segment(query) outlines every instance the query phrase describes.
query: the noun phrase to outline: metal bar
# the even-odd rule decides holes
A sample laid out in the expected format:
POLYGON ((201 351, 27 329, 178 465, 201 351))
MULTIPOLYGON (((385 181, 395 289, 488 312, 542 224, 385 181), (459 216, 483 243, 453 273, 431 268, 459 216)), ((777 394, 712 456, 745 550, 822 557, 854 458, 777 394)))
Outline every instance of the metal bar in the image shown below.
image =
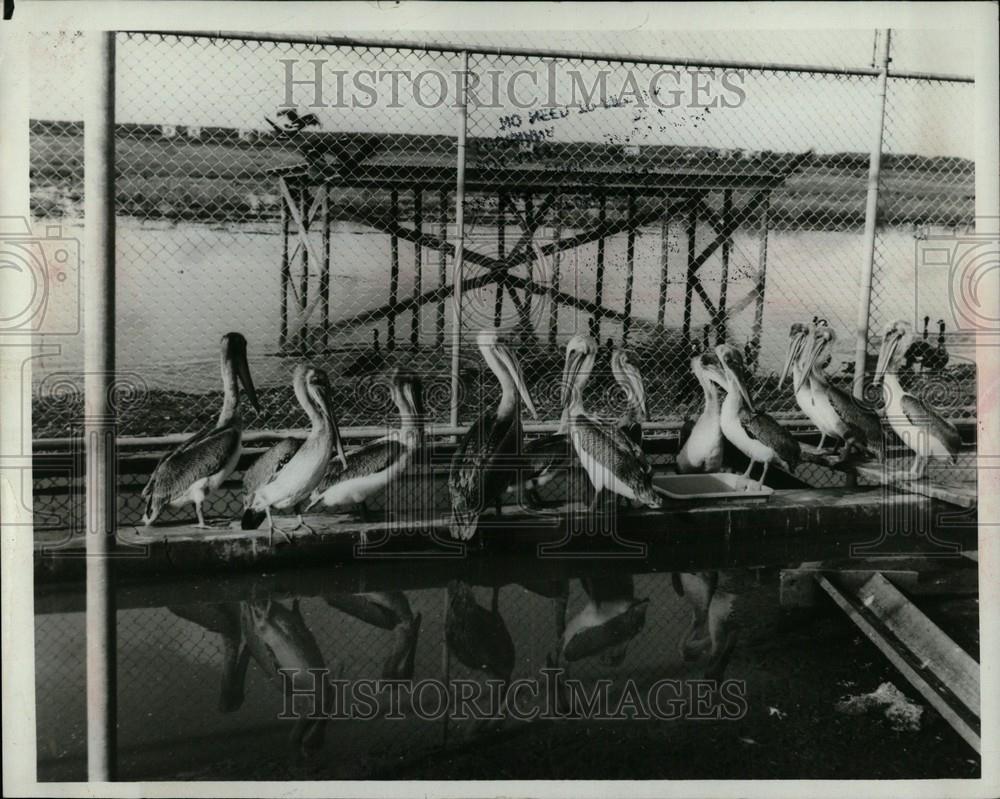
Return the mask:
MULTIPOLYGON (((556 298, 559 291, 561 258, 558 250, 553 259, 551 281, 551 288, 549 310, 549 330, 548 337, 550 346, 556 347, 558 329, 558 312, 559 308, 556 298)), ((561 218, 561 204, 559 200, 560 195, 557 193, 554 200, 555 219, 553 227, 553 238, 557 243, 561 238, 562 227, 561 218)))
POLYGON ((387 349, 391 351, 395 349, 395 331, 396 311, 399 277, 399 240, 395 230, 398 217, 398 191, 393 189, 390 194, 390 217, 393 227, 390 237, 390 273, 389 304, 390 310, 387 323, 387 349))
POLYGON ((728 233, 722 243, 722 249, 721 256, 722 262, 720 280, 719 299, 716 317, 716 325, 717 331, 716 340, 720 342, 726 340, 725 329, 725 319, 728 289, 730 251, 732 242, 730 221, 732 217, 732 189, 726 189, 723 193, 723 200, 721 220, 722 232, 728 233))
POLYGON ((86 463, 86 604, 87 742, 88 780, 102 783, 116 779, 117 686, 116 681, 116 617, 112 562, 116 531, 116 462, 115 411, 112 401, 115 361, 115 32, 89 33, 90 78, 84 135, 85 222, 86 246, 84 290, 85 392, 84 440, 86 463))
POLYGON ((665 308, 667 299, 668 279, 669 226, 669 216, 665 215, 660 219, 660 280, 657 310, 657 324, 662 327, 665 321, 665 308))
POLYGON ((755 287, 756 299, 755 315, 751 337, 751 357, 747 359, 749 367, 753 368, 756 364, 760 348, 766 287, 767 255, 769 219, 769 193, 763 205, 761 211, 757 282, 755 287))
POLYGON ((692 313, 693 287, 696 272, 700 265, 696 261, 696 249, 697 216, 696 208, 693 203, 688 212, 688 216, 686 228, 687 252, 687 264, 684 300, 682 333, 686 343, 690 343, 690 332, 692 313))
POLYGON ((625 318, 623 322, 622 337, 623 346, 627 344, 630 331, 634 282, 635 231, 631 225, 635 212, 635 194, 629 193, 627 203, 627 218, 630 224, 627 235, 626 260, 626 278, 624 304, 623 310, 625 318))
MULTIPOLYGON (((535 232, 537 227, 532 194, 529 192, 524 195, 524 224, 525 252, 524 262, 528 279, 534 281, 534 266, 535 257, 533 245, 535 232)), ((532 329, 531 309, 532 305, 532 295, 525 291, 524 303, 518 308, 523 332, 526 333, 532 329)), ((547 207, 547 203, 539 216, 539 222, 547 207)))
POLYGON ((890 57, 891 30, 885 29, 882 34, 876 113, 872 142, 870 151, 863 246, 863 257, 856 325, 855 358, 853 381, 853 395, 859 399, 863 396, 870 318, 870 307, 874 266, 874 254, 877 225, 879 184, 884 127, 888 68, 890 57))
MULTIPOLYGON (((597 254, 595 288, 595 305, 601 305, 603 301, 603 291, 605 260, 605 237, 603 233, 597 240, 597 254)), ((598 230, 604 231, 606 219, 606 195, 602 193, 599 197, 598 230)), ((590 321, 590 335, 600 343, 600 319, 595 314, 590 321)))
MULTIPOLYGON (((206 38, 227 40, 300 44, 342 47, 424 51, 446 53, 487 55, 493 57, 535 57, 558 60, 591 60, 625 64, 695 68, 709 68, 772 72, 792 72, 847 76, 879 76, 879 70, 865 67, 847 68, 792 63, 694 59, 686 58, 669 59, 585 51, 573 51, 543 48, 468 47, 416 40, 363 39, 340 36, 313 36, 253 33, 234 31, 162 31, 138 30, 127 32, 133 35, 190 38, 206 38)), ((890 74, 893 78, 950 82, 975 83, 975 77, 945 73, 931 73, 903 71, 890 74)))
MULTIPOLYGON (((413 295, 416 299, 422 293, 422 248, 418 240, 414 245, 414 274, 413 295)), ((411 329, 410 333, 411 345, 414 349, 419 348, 420 321, 420 303, 415 303, 412 308, 411 317, 411 329)), ((414 195, 413 199, 414 207, 414 229, 418 234, 422 233, 422 190, 418 187, 414 187, 414 195)))
MULTIPOLYGON (((447 191, 441 190, 439 194, 439 237, 442 242, 447 242, 447 225, 448 221, 447 202, 447 191)), ((437 304, 436 315, 436 345, 439 349, 443 349, 444 343, 445 313, 445 304, 443 299, 437 304)), ((438 248, 438 288, 446 287, 447 277, 446 272, 447 256, 444 248, 438 248)))
MULTIPOLYGON (((497 217, 497 260, 502 264, 505 259, 505 196, 502 192, 498 194, 497 217)), ((494 328, 500 328, 502 321, 504 286, 503 278, 496 283, 494 309, 494 328)))
POLYGON ((280 318, 279 349, 284 349, 287 343, 288 331, 288 310, 287 306, 290 278, 289 239, 289 213, 286 198, 289 194, 284 177, 278 177, 279 185, 282 196, 281 209, 281 227, 282 249, 280 267, 280 318))
POLYGON ((459 382, 462 312, 462 272, 465 247, 464 215, 466 148, 468 118, 467 95, 468 71, 468 51, 461 51, 461 80, 457 100, 459 108, 459 122, 456 161, 456 232, 457 242, 455 248, 457 254, 453 269, 454 296, 453 303, 454 320, 452 333, 451 392, 450 421, 452 426, 458 425, 459 382))
POLYGON ((330 280, 331 258, 331 223, 329 202, 330 194, 329 187, 325 185, 321 188, 323 197, 322 222, 323 260, 321 265, 319 291, 322 305, 322 326, 321 339, 323 348, 328 346, 328 340, 330 320, 330 280))

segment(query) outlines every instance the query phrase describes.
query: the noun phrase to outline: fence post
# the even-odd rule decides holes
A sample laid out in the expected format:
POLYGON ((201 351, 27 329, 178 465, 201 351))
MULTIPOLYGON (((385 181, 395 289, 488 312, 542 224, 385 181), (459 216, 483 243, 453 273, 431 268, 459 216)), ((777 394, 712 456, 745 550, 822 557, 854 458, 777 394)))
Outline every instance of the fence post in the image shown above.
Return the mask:
POLYGON ((457 99, 459 110, 459 124, 456 159, 456 234, 455 257, 453 272, 453 320, 452 343, 450 424, 454 427, 458 426, 459 382, 462 313, 462 275, 464 259, 464 208, 466 145, 468 114, 467 104, 468 51, 461 51, 461 73, 460 88, 457 99))
POLYGON ((115 106, 115 32, 93 32, 89 45, 91 87, 88 91, 84 133, 85 223, 84 296, 85 377, 86 551, 86 638, 88 779, 95 782, 116 779, 116 620, 111 568, 116 526, 115 466, 116 452, 114 410, 110 395, 114 384, 115 352, 115 153, 114 128, 115 106))
POLYGON ((863 396, 870 317, 870 305, 873 279, 875 238, 877 226, 878 196, 884 126, 888 67, 890 59, 890 43, 891 31, 887 29, 882 32, 881 50, 879 55, 880 71, 878 78, 877 112, 873 133, 872 147, 870 152, 863 246, 863 259, 856 327, 856 341, 853 383, 853 395, 859 398, 863 396))

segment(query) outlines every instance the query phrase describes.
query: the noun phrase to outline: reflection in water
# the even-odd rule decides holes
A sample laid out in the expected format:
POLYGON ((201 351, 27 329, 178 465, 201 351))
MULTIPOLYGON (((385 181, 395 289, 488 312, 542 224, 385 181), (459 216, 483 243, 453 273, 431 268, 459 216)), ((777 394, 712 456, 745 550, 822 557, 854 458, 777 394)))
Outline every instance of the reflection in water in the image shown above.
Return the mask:
MULTIPOLYGON (((537 722, 523 717, 528 708, 547 709, 578 724, 590 723, 577 700, 603 682, 607 706, 614 708, 625 690, 644 697, 656 682, 722 677, 735 647, 733 615, 743 595, 716 572, 573 573, 573 563, 564 568, 471 577, 457 565, 444 570, 446 577, 414 586, 412 573, 379 578, 369 590, 330 590, 330 572, 310 571, 279 577, 222 577, 197 594, 180 586, 160 587, 148 600, 132 598, 119 615, 121 760, 123 776, 219 775, 222 764, 247 763, 257 779, 286 778, 301 766, 338 778, 377 777, 398 766, 500 731, 513 733, 537 722), (424 711, 436 705, 432 682, 442 685, 453 707, 460 688, 475 684, 483 688, 474 701, 483 716, 441 715, 431 718, 424 711), (339 698, 373 682, 371 717, 345 714, 339 698), (321 711, 311 717, 282 717, 283 708, 304 712, 313 706, 321 711), (408 680, 395 696, 380 680, 408 680), (557 669, 560 684, 545 667, 557 669)), ((55 668, 59 660, 38 658, 39 774, 72 777, 85 773, 84 708, 66 711, 83 692, 83 674, 67 676, 55 668)), ((65 653, 83 645, 83 624, 76 621, 70 633, 64 619, 83 620, 81 611, 38 615, 38 652, 55 646, 65 653)), ((615 721, 615 725, 670 723, 655 719, 615 721)), ((358 580, 340 584, 366 586, 363 566, 358 580)), ((683 687, 662 697, 683 696, 683 687)))

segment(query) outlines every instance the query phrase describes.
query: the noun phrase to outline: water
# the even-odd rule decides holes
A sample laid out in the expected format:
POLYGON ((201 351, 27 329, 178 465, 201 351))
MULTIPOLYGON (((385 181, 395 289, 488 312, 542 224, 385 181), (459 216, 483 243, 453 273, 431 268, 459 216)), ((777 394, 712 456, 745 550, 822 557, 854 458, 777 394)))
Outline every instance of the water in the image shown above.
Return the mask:
MULTIPOLYGON (((228 330, 240 330, 247 336, 256 381, 262 385, 287 382, 291 362, 275 357, 280 326, 279 283, 280 238, 275 225, 210 225, 194 223, 143 223, 124 217, 118 223, 117 352, 119 371, 138 375, 147 387, 200 393, 218 388, 218 339, 228 330)), ((862 239, 856 231, 777 231, 769 232, 766 301, 762 322, 761 368, 767 372, 780 370, 789 323, 818 314, 828 319, 839 335, 833 365, 854 358, 849 332, 856 317, 862 239)), ((879 240, 880 269, 872 307, 877 319, 945 318, 953 332, 948 269, 915 269, 915 239, 911 228, 883 230, 879 240)), ((333 225, 331 319, 335 322, 384 304, 388 297, 390 250, 388 237, 345 221, 333 225)), ((73 276, 66 282, 51 282, 39 357, 33 362, 32 380, 53 392, 62 381, 76 379, 82 367, 83 349, 80 331, 79 282, 73 276)), ((642 229, 636 239, 634 316, 655 322, 660 269, 660 230, 642 229)), ((670 226, 666 325, 679 328, 683 308, 686 241, 682 219, 670 226)), ((734 236, 730 264, 729 307, 753 290, 759 245, 757 236, 741 231, 734 236)), ((563 290, 586 298, 594 296, 597 243, 563 255, 561 269, 563 290)), ((620 307, 625 287, 625 236, 607 240, 604 297, 610 307, 620 307)), ((490 287, 466 298, 465 323, 470 330, 492 324, 494 289, 490 287)), ((400 242, 399 298, 412 294, 414 275, 413 246, 400 242)), ((563 307, 558 314, 560 340, 586 327, 587 315, 563 307)), ((730 334, 740 343, 751 335, 755 304, 750 301, 731 323, 730 334)), ((473 227, 468 234, 471 247, 492 256, 496 251, 495 228, 473 227)), ((717 297, 722 258, 717 251, 699 273, 711 298, 717 297)), ((438 286, 438 255, 424 247, 423 290, 438 286)), ((336 337, 335 347, 370 344, 370 327, 336 337)), ((423 342, 434 342, 436 311, 426 305, 420 320, 423 342)), ((533 301, 535 328, 544 337, 548 322, 548 300, 533 301)), ((699 331, 709 318, 697 297, 693 304, 693 326, 699 331)), ((407 313, 397 319, 396 339, 408 340, 411 317, 407 313)), ((61 225, 62 237, 82 238, 82 226, 71 221, 61 225)), ((715 237, 710 227, 698 227, 699 248, 715 237)), ((620 336, 619 324, 605 321, 602 336, 620 336)), ((517 318, 506 302, 504 325, 513 325, 517 318)), ((507 241, 508 253, 518 240, 513 225, 507 241)), ((450 303, 445 316, 446 336, 451 324, 450 303)), ((962 342, 948 338, 954 356, 962 342)), ((633 330, 640 340, 644 327, 641 320, 633 330)), ((542 230, 538 241, 552 237, 552 230, 542 230)), ((545 269, 535 278, 546 283, 545 269)), ((314 274, 309 291, 318 290, 314 274)), ((36 232, 49 222, 40 220, 36 232)))
MULTIPOLYGON (((843 616, 812 616, 797 624, 778 608, 776 570, 671 573, 669 563, 493 559, 489 560, 370 564, 242 577, 183 578, 171 584, 124 585, 119 592, 118 639, 120 777, 124 779, 272 779, 592 777, 971 776, 980 768, 962 742, 938 725, 910 735, 902 748, 878 720, 837 717, 832 706, 841 695, 872 690, 885 678, 908 688, 843 616), (405 672, 406 655, 412 655, 412 678, 423 694, 412 706, 408 690, 400 694, 398 718, 336 719, 325 724, 322 744, 306 752, 297 738, 296 721, 278 717, 283 708, 282 688, 273 669, 307 663, 343 679, 346 691, 359 692, 359 681, 405 672), (433 681, 466 681, 485 690, 478 701, 488 708, 488 680, 512 665, 511 679, 527 681, 516 706, 523 712, 560 710, 543 669, 554 663, 587 694, 603 684, 612 716, 627 693, 639 698, 639 708, 604 722, 587 717, 480 722, 434 718, 439 702, 433 681), (597 610, 612 618, 625 606, 630 616, 617 615, 619 633, 580 651, 588 636, 573 634, 597 610), (383 627, 362 611, 379 592, 388 592, 394 609, 383 627), (254 642, 244 679, 223 676, 239 660, 241 642, 254 642), (454 634, 444 643, 448 603, 454 634), (495 591, 500 622, 490 613, 495 591)), ((39 779, 85 778, 84 625, 81 594, 42 587, 36 599, 36 682, 39 779)), ((379 709, 392 711, 385 696, 379 709)))

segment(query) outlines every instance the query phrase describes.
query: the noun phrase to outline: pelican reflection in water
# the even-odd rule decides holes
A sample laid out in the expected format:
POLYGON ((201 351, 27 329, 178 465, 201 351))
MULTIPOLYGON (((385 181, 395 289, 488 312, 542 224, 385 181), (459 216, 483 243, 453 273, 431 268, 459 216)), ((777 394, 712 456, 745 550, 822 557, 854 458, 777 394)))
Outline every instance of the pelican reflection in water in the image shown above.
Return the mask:
POLYGON ((346 594, 332 594, 325 597, 327 604, 361 621, 384 630, 393 632, 393 642, 391 650, 383 663, 381 674, 383 679, 409 679, 413 678, 415 656, 422 620, 421 613, 414 614, 409 601, 404 593, 399 591, 346 594))

